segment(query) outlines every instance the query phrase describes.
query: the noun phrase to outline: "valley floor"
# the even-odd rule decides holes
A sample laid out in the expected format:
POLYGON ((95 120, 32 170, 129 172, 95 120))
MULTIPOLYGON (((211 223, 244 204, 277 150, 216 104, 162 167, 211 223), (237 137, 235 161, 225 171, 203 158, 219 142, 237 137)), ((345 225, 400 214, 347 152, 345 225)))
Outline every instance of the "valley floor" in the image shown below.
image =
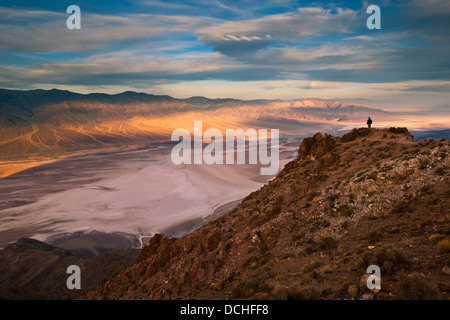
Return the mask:
MULTIPOLYGON (((170 236, 180 236, 200 226, 208 216, 222 212, 250 193, 263 185, 271 176, 259 176, 259 165, 173 165, 170 157, 171 145, 160 145, 146 149, 73 157, 40 166, 0 179, 0 248, 23 237, 32 238, 72 249, 75 244, 88 241, 82 237, 95 230, 101 233, 114 233, 115 239, 122 238, 119 245, 121 247, 128 241, 131 248, 139 248, 157 232, 162 232, 170 236)), ((296 154, 298 143, 280 147, 280 168, 296 154)), ((103 243, 102 237, 98 234, 93 238, 86 238, 92 242, 94 238, 103 243)))

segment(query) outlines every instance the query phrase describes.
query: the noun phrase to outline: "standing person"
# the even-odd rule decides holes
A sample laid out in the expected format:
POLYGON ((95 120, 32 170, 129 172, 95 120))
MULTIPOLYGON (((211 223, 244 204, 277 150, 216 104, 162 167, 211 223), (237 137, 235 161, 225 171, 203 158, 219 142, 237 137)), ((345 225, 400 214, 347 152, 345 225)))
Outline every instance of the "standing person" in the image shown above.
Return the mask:
POLYGON ((369 117, 367 121, 368 128, 370 129, 371 127, 372 121, 373 120, 369 117))

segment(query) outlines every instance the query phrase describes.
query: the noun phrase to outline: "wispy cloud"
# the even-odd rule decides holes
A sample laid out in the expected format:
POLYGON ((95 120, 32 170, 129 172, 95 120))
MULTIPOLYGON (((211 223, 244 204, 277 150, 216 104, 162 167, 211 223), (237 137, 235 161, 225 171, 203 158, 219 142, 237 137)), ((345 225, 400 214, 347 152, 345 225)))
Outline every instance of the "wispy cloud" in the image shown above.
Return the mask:
POLYGON ((2 33, 0 40, 0 49, 37 52, 71 52, 110 49, 127 43, 136 46, 144 46, 155 39, 160 39, 178 33, 186 34, 208 26, 215 20, 207 17, 201 19, 185 16, 174 16, 143 14, 135 14, 115 16, 111 15, 103 15, 92 13, 83 13, 82 18, 82 29, 74 31, 66 29, 66 20, 69 14, 44 11, 30 11, 22 9, 0 8, 0 29, 2 33))
POLYGON ((272 15, 256 19, 236 21, 229 21, 217 24, 207 29, 199 31, 199 39, 214 50, 233 57, 248 56, 248 52, 254 52, 266 47, 274 43, 288 41, 297 41, 308 36, 316 36, 326 34, 333 34, 348 33, 354 25, 357 13, 348 9, 339 9, 335 12, 315 7, 317 8, 300 8, 295 12, 283 14, 272 15))

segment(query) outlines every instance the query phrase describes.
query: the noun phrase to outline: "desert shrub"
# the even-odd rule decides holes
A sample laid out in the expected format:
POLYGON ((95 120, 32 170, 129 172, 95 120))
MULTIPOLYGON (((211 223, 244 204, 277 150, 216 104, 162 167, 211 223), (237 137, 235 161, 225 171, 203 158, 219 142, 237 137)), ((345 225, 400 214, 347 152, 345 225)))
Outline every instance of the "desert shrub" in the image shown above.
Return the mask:
POLYGON ((319 219, 312 223, 313 226, 317 228, 325 228, 330 226, 330 222, 328 220, 324 219, 319 219))
POLYGON ((424 194, 432 194, 433 192, 432 186, 428 185, 424 186, 420 189, 420 193, 421 192, 424 194))
POLYGON ((314 268, 314 269, 312 272, 312 277, 315 278, 322 277, 324 274, 333 272, 333 266, 330 264, 323 264, 322 266, 314 268))
POLYGON ((269 285, 267 280, 271 277, 270 273, 263 270, 259 270, 251 276, 237 283, 232 290, 232 298, 248 298, 252 296, 256 293, 261 293, 268 292, 272 291, 272 287, 269 285))
POLYGON ((442 239, 444 240, 440 240, 436 245, 436 248, 442 253, 446 253, 450 252, 450 241, 447 239, 442 239))
POLYGON ((403 213, 404 213, 408 210, 409 206, 409 202, 405 200, 401 200, 397 202, 396 202, 393 207, 391 211, 392 214, 403 213))
POLYGON ((382 271, 392 275, 393 272, 397 272, 404 269, 409 269, 412 264, 412 260, 407 256, 398 250, 394 249, 390 247, 382 247, 364 254, 359 263, 359 267, 364 270, 371 265, 378 265, 382 271))
POLYGON ((320 249, 317 243, 314 242, 310 244, 305 248, 305 252, 308 256, 309 255, 320 250, 320 249))
POLYGON ((383 239, 385 235, 385 230, 382 228, 377 228, 372 230, 366 235, 366 239, 368 243, 372 244, 383 239))
POLYGON ((227 252, 231 249, 232 245, 231 241, 229 240, 228 239, 225 243, 224 247, 226 252, 227 252))
POLYGON ((378 172, 376 171, 371 172, 366 178, 369 179, 371 179, 376 181, 378 177, 378 172))
POLYGON ((355 176, 358 178, 362 176, 363 174, 367 172, 367 170, 365 170, 360 172, 355 176))
POLYGON ((335 238, 331 237, 323 237, 319 239, 318 245, 320 250, 327 251, 335 249, 338 247, 338 242, 335 238))
POLYGON ((384 165, 380 170, 380 172, 384 172, 391 171, 393 168, 393 166, 389 165, 384 165))
POLYGON ((311 270, 311 266, 308 264, 304 264, 302 267, 302 272, 306 274, 310 272, 311 270))
POLYGON ((322 251, 330 251, 338 247, 338 241, 332 237, 321 237, 318 242, 312 241, 309 244, 305 249, 305 251, 304 251, 306 255, 309 255, 315 252, 322 251))
POLYGON ((269 293, 263 292, 265 293, 258 293, 256 296, 256 300, 269 300, 270 298, 270 297, 269 293))
POLYGON ((341 224, 341 228, 345 230, 349 228, 350 224, 347 220, 345 221, 341 224))
POLYGON ((277 285, 276 285, 272 293, 273 298, 277 300, 287 300, 288 298, 288 288, 283 286, 277 285))
POLYGON ((284 199, 283 196, 278 196, 276 199, 271 202, 270 202, 269 206, 265 212, 268 218, 273 218, 278 215, 281 211, 282 207, 282 203, 284 199))
POLYGON ((441 201, 439 197, 437 196, 433 197, 432 199, 428 200, 428 204, 432 205, 436 205, 441 201))
POLYGON ((446 174, 448 170, 449 169, 445 166, 440 166, 442 167, 438 167, 435 171, 435 175, 436 174, 440 176, 442 176, 446 174))
POLYGON ((263 242, 259 245, 259 249, 262 254, 266 253, 268 249, 267 244, 263 242))
POLYGON ((338 208, 338 213, 342 216, 348 217, 353 215, 354 213, 354 212, 353 208, 352 208, 347 205, 343 205, 338 208))
POLYGON ((311 201, 316 197, 320 195, 320 192, 312 192, 307 196, 307 200, 310 201, 311 201))
POLYGON ((356 196, 353 194, 349 194, 348 196, 349 200, 347 200, 351 203, 354 203, 356 199, 356 196))
POLYGON ((431 225, 433 223, 431 219, 429 218, 425 218, 425 219, 421 221, 422 222, 416 224, 416 229, 420 231, 424 226, 431 225))
POLYGON ((309 270, 312 271, 313 271, 325 265, 325 263, 321 261, 318 261, 314 262, 314 263, 310 265, 309 270))
POLYGON ((441 298, 441 295, 438 289, 432 285, 424 281, 421 277, 417 276, 408 276, 401 274, 398 278, 398 287, 399 293, 402 299, 407 300, 436 300, 441 298))
POLYGON ((290 300, 316 300, 320 298, 321 294, 321 292, 317 287, 313 286, 307 286, 305 287, 293 287, 289 288, 288 293, 288 297, 286 297, 290 300))
POLYGON ((430 160, 426 158, 423 158, 419 160, 419 169, 423 170, 427 168, 427 167, 430 163, 430 160))
POLYGON ((336 200, 340 198, 340 195, 336 193, 335 194, 331 194, 328 199, 330 201, 328 202, 334 203, 335 201, 336 200))
POLYGON ((368 197, 372 197, 378 193, 378 191, 374 190, 370 191, 369 191, 368 195, 370 196, 368 197))
POLYGON ((217 248, 220 242, 221 238, 221 234, 217 231, 207 236, 205 244, 205 251, 208 252, 209 252, 217 248))
POLYGON ((435 245, 437 245, 438 242, 445 239, 446 237, 446 235, 440 234, 434 234, 429 237, 430 242, 431 242, 435 245))
POLYGON ((295 255, 291 253, 287 253, 283 255, 282 259, 287 259, 295 257, 295 255))

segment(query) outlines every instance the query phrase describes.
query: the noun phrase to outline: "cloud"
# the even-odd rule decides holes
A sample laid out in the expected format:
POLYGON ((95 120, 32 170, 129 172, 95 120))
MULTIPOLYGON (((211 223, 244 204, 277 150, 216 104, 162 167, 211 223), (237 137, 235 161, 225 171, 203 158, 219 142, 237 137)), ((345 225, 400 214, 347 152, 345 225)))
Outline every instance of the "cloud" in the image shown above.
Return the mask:
POLYGON ((153 54, 140 50, 124 50, 124 51, 96 54, 80 59, 74 59, 62 62, 53 62, 37 63, 30 67, 6 66, 0 67, 0 87, 22 86, 29 86, 35 83, 42 85, 91 85, 95 86, 110 85, 127 85, 150 86, 155 83, 188 80, 200 80, 217 78, 242 81, 262 77, 270 77, 266 70, 255 66, 245 66, 217 53, 185 53, 169 56, 162 54, 153 54))
POLYGON ((362 35, 358 36, 351 37, 345 38, 344 39, 344 40, 348 40, 365 41, 371 41, 375 40, 370 36, 362 35))
POLYGON ((328 82, 322 81, 311 81, 305 86, 302 87, 305 89, 324 89, 339 88, 343 86, 344 84, 341 82, 336 82, 326 81, 328 82))
POLYGON ((0 39, 0 49, 36 52, 72 52, 98 50, 131 43, 135 46, 141 46, 155 39, 166 37, 171 34, 181 33, 185 34, 210 25, 215 20, 208 18, 201 19, 185 16, 174 16, 143 14, 131 14, 122 16, 104 15, 86 12, 82 12, 82 30, 67 30, 66 21, 68 14, 48 11, 31 11, 22 9, 0 8, 0 28, 2 32, 0 39))
POLYGON ((411 84, 407 85, 401 90, 405 91, 418 92, 431 93, 444 93, 449 95, 450 97, 450 82, 442 82, 438 83, 432 82, 431 83, 411 84))
POLYGON ((349 32, 354 25, 357 14, 355 11, 348 9, 337 9, 334 13, 331 9, 315 8, 300 8, 294 13, 279 14, 267 16, 261 18, 238 21, 227 21, 198 32, 199 39, 214 50, 229 56, 234 57, 246 56, 268 46, 273 43, 287 41, 296 41, 308 36, 317 36, 325 34, 337 34, 349 32), (247 43, 243 42, 243 39, 247 40, 247 43))

